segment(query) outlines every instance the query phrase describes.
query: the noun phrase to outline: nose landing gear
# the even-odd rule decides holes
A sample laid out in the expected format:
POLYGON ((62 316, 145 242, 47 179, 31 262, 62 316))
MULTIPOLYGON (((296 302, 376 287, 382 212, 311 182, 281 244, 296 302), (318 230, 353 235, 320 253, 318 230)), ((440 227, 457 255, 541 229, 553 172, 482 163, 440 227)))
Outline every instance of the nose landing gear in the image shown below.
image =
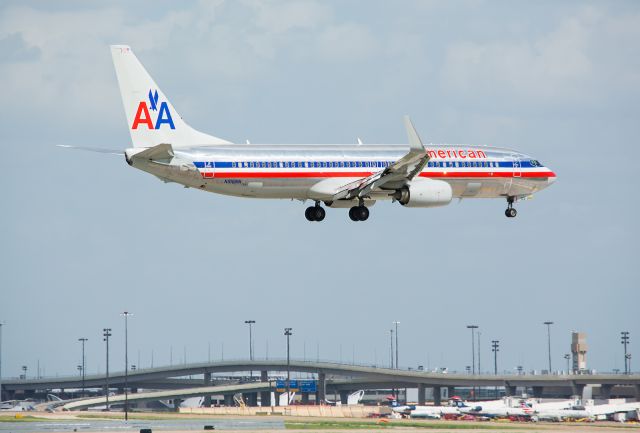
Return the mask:
POLYGON ((308 221, 315 221, 319 222, 324 220, 326 213, 324 209, 320 206, 319 202, 316 202, 315 206, 308 207, 305 211, 305 216, 308 221))
POLYGON ((506 210, 505 211, 505 216, 509 218, 513 218, 517 216, 517 211, 513 206, 514 201, 515 203, 515 198, 511 196, 510 195, 507 199, 508 206, 506 210))

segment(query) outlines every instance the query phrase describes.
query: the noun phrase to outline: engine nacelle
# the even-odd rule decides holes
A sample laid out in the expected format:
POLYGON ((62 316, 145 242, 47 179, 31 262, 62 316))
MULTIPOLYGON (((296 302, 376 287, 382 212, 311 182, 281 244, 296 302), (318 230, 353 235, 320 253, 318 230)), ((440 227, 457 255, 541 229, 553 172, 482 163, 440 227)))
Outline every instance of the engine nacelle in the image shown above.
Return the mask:
POLYGON ((430 207, 443 206, 449 204, 452 199, 452 189, 449 183, 440 180, 426 179, 416 179, 406 186, 396 191, 394 198, 400 202, 403 206, 410 207, 430 207))

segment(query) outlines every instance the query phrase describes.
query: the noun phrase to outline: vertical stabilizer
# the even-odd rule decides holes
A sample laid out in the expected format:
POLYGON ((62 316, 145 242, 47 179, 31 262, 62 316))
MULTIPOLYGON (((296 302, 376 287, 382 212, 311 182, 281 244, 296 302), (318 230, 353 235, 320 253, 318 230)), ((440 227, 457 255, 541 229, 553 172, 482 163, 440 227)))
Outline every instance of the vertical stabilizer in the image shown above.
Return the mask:
POLYGON ((132 51, 130 47, 122 45, 112 45, 111 51, 129 129, 134 147, 151 147, 162 143, 171 144, 173 148, 179 148, 223 144, 231 144, 227 141, 198 131, 186 124, 162 91, 151 77, 132 51))

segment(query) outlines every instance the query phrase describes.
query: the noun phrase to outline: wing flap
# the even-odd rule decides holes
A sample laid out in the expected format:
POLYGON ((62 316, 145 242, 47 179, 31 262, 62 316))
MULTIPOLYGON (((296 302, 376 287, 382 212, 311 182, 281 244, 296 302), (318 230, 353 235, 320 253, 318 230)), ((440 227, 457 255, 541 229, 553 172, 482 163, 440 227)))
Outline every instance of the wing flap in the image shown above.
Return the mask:
POLYGON ((409 143, 409 151, 401 158, 386 168, 367 177, 359 179, 345 185, 337 191, 333 198, 336 200, 341 199, 346 199, 363 198, 369 195, 373 190, 380 189, 384 189, 385 185, 389 186, 399 183, 403 185, 410 181, 420 173, 429 160, 429 156, 418 134, 409 117, 405 115, 404 122, 408 137, 409 143))

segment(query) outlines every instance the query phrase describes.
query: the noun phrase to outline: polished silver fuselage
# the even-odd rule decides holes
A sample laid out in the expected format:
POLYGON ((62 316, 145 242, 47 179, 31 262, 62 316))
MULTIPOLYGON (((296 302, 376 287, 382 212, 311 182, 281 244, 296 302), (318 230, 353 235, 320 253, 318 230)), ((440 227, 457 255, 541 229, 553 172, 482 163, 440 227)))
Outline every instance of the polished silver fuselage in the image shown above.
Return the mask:
MULTIPOLYGON (((345 184, 380 171, 407 153, 408 145, 250 145, 246 144, 174 149, 174 157, 165 161, 137 161, 132 165, 166 180, 216 193, 242 197, 284 199, 314 199, 309 195, 310 187, 329 178, 344 179, 345 184)), ((527 155, 512 150, 492 147, 464 145, 424 145, 431 158, 417 177, 437 179, 445 181, 451 185, 454 197, 469 197, 486 198, 512 196, 517 198, 530 195, 546 187, 555 180, 555 173, 527 155)), ((392 198, 387 191, 372 191, 370 199, 375 200, 392 198)))

